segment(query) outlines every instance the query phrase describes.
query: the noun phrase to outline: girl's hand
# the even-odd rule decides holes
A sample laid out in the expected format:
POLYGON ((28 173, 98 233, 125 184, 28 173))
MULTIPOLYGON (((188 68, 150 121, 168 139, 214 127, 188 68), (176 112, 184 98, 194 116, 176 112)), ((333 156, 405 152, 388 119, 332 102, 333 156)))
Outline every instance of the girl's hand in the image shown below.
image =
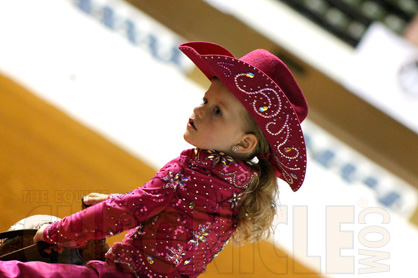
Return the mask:
POLYGON ((41 226, 38 230, 33 239, 33 242, 36 243, 40 241, 44 241, 44 238, 43 233, 46 227, 50 225, 47 224, 45 224, 41 226))
MULTIPOLYGON (((49 226, 49 224, 45 224, 39 229, 38 230, 33 239, 33 241, 35 244, 41 241, 44 241, 44 237, 43 235, 45 228, 49 226)), ((64 249, 65 248, 60 247, 56 245, 49 245, 51 246, 44 250, 47 254, 50 254, 52 250, 54 250, 60 253, 62 253, 64 249)), ((46 242, 45 244, 47 244, 46 242)))
POLYGON ((91 193, 86 196, 83 197, 83 203, 88 206, 96 204, 105 200, 108 198, 108 194, 95 193, 91 193))

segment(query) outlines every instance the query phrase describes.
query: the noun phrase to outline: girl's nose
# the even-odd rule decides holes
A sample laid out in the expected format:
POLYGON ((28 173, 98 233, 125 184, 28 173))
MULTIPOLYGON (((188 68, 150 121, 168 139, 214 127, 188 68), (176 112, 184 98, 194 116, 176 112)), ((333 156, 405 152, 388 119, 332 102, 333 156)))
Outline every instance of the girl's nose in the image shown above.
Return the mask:
POLYGON ((201 105, 196 107, 195 107, 193 111, 195 115, 199 117, 200 118, 202 117, 204 112, 203 111, 203 106, 201 105))

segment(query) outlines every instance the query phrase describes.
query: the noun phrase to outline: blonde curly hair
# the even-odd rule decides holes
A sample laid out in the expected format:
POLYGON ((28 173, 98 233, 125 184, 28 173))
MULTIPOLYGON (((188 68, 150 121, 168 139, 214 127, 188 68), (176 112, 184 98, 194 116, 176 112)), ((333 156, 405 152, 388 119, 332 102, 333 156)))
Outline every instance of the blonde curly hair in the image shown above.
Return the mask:
POLYGON ((259 156, 263 154, 270 153, 270 147, 267 140, 259 127, 247 111, 244 117, 245 125, 248 129, 248 133, 254 134, 258 140, 257 146, 252 153, 247 159, 247 163, 253 168, 259 172, 258 176, 250 185, 241 197, 238 208, 239 210, 239 216, 237 229, 232 238, 233 242, 237 244, 252 243, 269 237, 273 230, 272 224, 276 213, 276 198, 278 195, 278 186, 274 168, 266 158, 259 159, 258 163, 251 162, 255 156, 259 156))

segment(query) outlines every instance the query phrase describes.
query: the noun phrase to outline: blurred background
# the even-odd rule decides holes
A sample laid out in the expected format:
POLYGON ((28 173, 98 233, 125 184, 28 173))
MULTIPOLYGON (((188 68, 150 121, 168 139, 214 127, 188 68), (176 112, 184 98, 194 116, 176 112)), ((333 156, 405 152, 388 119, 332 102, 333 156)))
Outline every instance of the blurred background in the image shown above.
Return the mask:
MULTIPOLYGON (((125 193, 145 183, 164 164, 190 146, 185 143, 182 136, 193 108, 198 105, 209 83, 177 48, 183 42, 194 40, 211 41, 222 45, 239 57, 256 48, 265 48, 286 62, 306 95, 311 111, 303 124, 308 150, 308 171, 304 186, 294 194, 284 182, 280 182, 279 210, 273 237, 266 241, 241 247, 228 245, 209 267, 203 277, 365 277, 414 277, 418 272, 411 250, 418 249, 418 194, 418 25, 416 0, 234 0, 223 1, 207 0, 0 0, 0 185, 4 192, 0 196, 0 230, 6 230, 18 220, 34 214, 45 214, 63 217, 81 209, 80 198, 90 192, 125 193)), ((119 236, 107 240, 111 243, 123 238, 119 236)))

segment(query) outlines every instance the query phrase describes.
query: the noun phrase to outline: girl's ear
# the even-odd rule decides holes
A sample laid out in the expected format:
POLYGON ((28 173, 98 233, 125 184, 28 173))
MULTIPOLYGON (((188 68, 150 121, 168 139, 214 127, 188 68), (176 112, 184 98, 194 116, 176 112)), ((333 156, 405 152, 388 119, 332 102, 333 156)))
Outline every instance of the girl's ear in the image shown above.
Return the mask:
POLYGON ((258 140, 257 138, 254 134, 246 133, 236 145, 238 147, 236 153, 246 154, 250 154, 258 144, 258 140))

